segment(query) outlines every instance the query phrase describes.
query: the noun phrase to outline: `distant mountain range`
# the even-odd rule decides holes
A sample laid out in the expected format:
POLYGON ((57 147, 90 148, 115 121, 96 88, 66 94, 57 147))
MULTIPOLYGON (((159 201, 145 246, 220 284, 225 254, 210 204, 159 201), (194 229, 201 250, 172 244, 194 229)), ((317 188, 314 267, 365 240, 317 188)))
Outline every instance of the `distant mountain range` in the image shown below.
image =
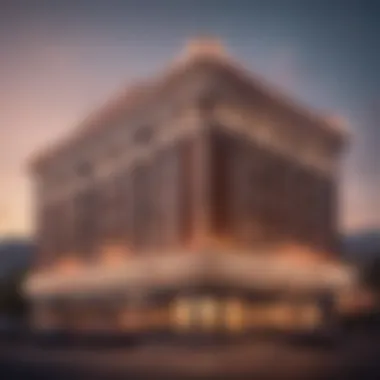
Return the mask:
POLYGON ((14 238, 12 239, 8 239, 0 240, 0 277, 3 277, 11 273, 15 272, 19 270, 26 269, 31 263, 32 258, 35 247, 32 241, 25 239, 14 238))
POLYGON ((343 237, 343 247, 345 256, 348 260, 361 261, 367 261, 372 260, 375 258, 380 258, 380 230, 369 230, 343 237))

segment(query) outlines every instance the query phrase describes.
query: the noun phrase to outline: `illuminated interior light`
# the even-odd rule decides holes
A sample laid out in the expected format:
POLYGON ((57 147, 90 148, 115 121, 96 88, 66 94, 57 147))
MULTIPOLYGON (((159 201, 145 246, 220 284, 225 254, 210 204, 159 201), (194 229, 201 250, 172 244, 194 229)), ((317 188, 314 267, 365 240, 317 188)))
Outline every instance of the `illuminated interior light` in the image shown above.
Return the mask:
POLYGON ((65 273, 72 273, 77 272, 80 267, 80 262, 76 257, 72 256, 69 256, 61 260, 56 263, 56 269, 58 272, 65 273))
POLYGON ((179 330, 187 330, 190 328, 191 324, 191 303, 189 300, 183 299, 177 299, 179 300, 175 300, 172 306, 172 313, 171 311, 172 318, 172 322, 175 328, 179 330))
POLYGON ((322 317, 320 309, 315 305, 309 305, 304 307, 303 307, 301 311, 301 319, 306 328, 313 328, 317 326, 321 323, 322 317))
POLYGON ((201 324, 204 329, 209 330, 213 329, 217 326, 218 322, 218 304, 214 299, 206 297, 198 301, 197 309, 200 314, 200 320, 201 324))
POLYGON ((119 245, 115 244, 111 244, 106 246, 102 249, 102 261, 103 261, 108 265, 114 266, 118 265, 124 261, 125 261, 126 255, 126 251, 119 245))
POLYGON ((291 306, 286 303, 281 303, 277 305, 275 305, 268 310, 268 312, 270 315, 270 319, 275 327, 281 329, 285 329, 291 327, 293 324, 293 311, 291 307, 291 306))
POLYGON ((240 331, 243 329, 244 319, 244 307, 242 302, 238 299, 230 299, 232 300, 228 300, 225 306, 226 320, 227 324, 227 328, 232 331, 240 331))

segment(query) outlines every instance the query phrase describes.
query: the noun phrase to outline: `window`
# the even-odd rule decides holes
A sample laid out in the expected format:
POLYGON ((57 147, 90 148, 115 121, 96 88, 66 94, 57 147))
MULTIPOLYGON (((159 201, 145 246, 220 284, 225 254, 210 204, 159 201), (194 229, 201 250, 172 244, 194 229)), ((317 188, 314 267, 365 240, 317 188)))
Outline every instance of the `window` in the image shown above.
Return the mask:
POLYGON ((193 173, 194 175, 193 164, 194 155, 193 148, 193 141, 189 140, 181 144, 179 150, 181 168, 179 172, 178 184, 179 188, 179 205, 178 210, 179 214, 181 241, 185 243, 191 240, 193 232, 193 225, 192 210, 194 206, 193 203, 193 193, 192 189, 193 183, 193 173))
POLYGON ((173 322, 175 327, 181 330, 184 330, 189 328, 191 324, 191 302, 188 301, 190 300, 181 299, 180 300, 176 300, 173 306, 173 322))
POLYGON ((151 140, 153 136, 153 129, 147 126, 141 126, 135 131, 134 138, 134 142, 138 144, 146 144, 151 140))
POLYGON ((197 307, 198 316, 200 325, 206 330, 210 330, 215 328, 218 323, 218 305, 217 301, 212 298, 205 297, 205 298, 199 300, 197 307))
POLYGON ((90 176, 92 171, 92 167, 90 163, 87 161, 81 161, 77 166, 77 171, 80 177, 88 177, 90 176))
POLYGON ((242 329, 244 321, 243 322, 244 307, 243 303, 238 299, 232 299, 226 302, 225 308, 227 328, 231 331, 238 331, 242 329))

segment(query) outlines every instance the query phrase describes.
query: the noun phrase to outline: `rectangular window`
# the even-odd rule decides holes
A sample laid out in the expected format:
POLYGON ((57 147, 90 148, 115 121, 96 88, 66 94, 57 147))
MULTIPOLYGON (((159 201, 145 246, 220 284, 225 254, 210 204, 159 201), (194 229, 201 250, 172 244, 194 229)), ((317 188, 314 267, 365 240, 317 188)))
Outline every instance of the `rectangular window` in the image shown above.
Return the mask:
POLYGON ((229 230, 231 226, 231 215, 230 211, 231 203, 231 178, 229 170, 229 164, 232 157, 230 148, 233 143, 227 137, 214 134, 212 137, 211 148, 211 217, 213 229, 217 234, 225 235, 229 230))
POLYGON ((180 242, 185 244, 191 240, 193 232, 193 206, 194 208, 193 199, 194 197, 192 189, 194 185, 193 183, 194 175, 194 160, 193 141, 188 140, 179 145, 181 166, 179 173, 179 204, 178 210, 179 214, 179 224, 180 242))
POLYGON ((147 167, 143 165, 136 166, 132 174, 133 194, 133 244, 137 249, 142 248, 146 245, 146 230, 148 222, 149 214, 149 184, 147 174, 147 167))

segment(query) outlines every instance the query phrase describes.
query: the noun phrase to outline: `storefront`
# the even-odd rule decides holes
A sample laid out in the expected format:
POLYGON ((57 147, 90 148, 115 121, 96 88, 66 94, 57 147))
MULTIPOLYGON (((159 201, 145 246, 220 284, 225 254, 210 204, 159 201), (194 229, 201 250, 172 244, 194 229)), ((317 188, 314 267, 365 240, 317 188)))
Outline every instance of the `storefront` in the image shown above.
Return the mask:
POLYGON ((348 268, 327 266, 298 268, 253 257, 199 254, 145 259, 116 269, 105 268, 83 271, 65 281, 57 276, 40 279, 39 283, 29 283, 29 293, 41 302, 35 302, 35 325, 38 329, 53 328, 77 332, 86 331, 144 335, 160 333, 177 336, 200 335, 235 336, 266 332, 314 331, 328 325, 334 318, 335 302, 341 292, 355 284, 355 274, 348 268))

